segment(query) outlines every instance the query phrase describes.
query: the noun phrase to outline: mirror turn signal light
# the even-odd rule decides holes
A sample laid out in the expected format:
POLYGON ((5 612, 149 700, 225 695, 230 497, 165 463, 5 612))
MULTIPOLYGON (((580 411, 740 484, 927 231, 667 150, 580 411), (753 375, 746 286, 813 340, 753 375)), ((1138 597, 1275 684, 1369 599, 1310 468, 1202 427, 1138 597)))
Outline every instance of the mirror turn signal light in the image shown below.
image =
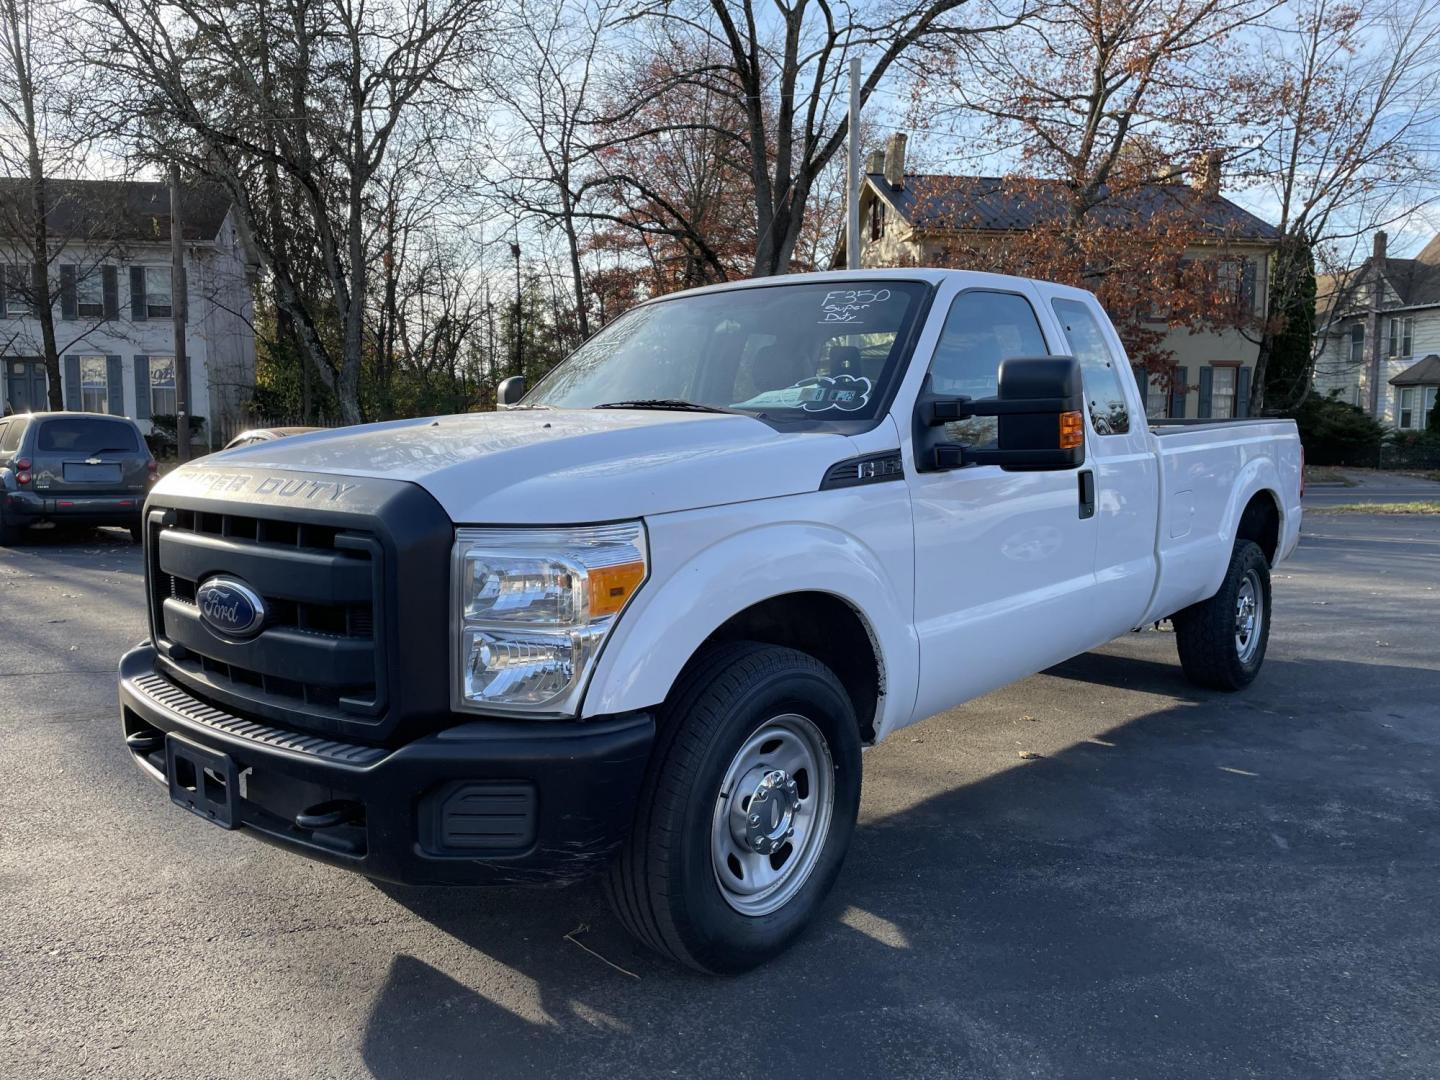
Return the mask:
POLYGON ((1084 443, 1084 433, 1082 413, 1078 411, 1067 411, 1059 414, 1059 448, 1067 450, 1079 447, 1084 443))

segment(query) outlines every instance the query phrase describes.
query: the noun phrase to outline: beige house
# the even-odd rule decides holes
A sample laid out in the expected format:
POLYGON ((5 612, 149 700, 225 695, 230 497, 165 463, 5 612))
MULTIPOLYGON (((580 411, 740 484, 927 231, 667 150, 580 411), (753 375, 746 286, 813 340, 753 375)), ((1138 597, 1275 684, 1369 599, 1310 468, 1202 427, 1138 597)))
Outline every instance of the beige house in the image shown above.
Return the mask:
POLYGON ((1385 232, 1375 233, 1371 257, 1348 274, 1321 277, 1317 283, 1317 353, 1314 375, 1314 388, 1324 395, 1335 391, 1341 400, 1357 406, 1386 426, 1401 430, 1424 430, 1440 389, 1440 234, 1413 259, 1389 258, 1385 232))
MULTIPOLYGON (((1058 219, 1065 207, 1060 181, 1028 183, 1022 195, 1005 178, 911 173, 905 170, 905 134, 898 133, 889 139, 885 150, 870 155, 860 194, 861 267, 957 265, 954 255, 958 236, 972 249, 988 243, 1004 244, 1008 237, 1058 219)), ((1191 170, 1196 183, 1187 184, 1177 179, 1151 184, 1108 208, 1118 229, 1137 214, 1153 214, 1179 206, 1199 214, 1204 230, 1217 238, 1215 244, 1196 248, 1193 257, 1223 259, 1236 284, 1239 302, 1259 318, 1266 311, 1269 261, 1278 240, 1276 229, 1219 194, 1220 161, 1213 156, 1191 170)), ((1167 331, 1162 347, 1174 356, 1175 370, 1171 378, 1155 377, 1148 383, 1147 410, 1152 417, 1244 417, 1259 345, 1238 330, 1192 333, 1182 328, 1167 331)), ((843 236, 832 265, 843 266, 847 255, 843 236)), ((1156 319, 1156 330, 1164 330, 1164 319, 1156 319)))

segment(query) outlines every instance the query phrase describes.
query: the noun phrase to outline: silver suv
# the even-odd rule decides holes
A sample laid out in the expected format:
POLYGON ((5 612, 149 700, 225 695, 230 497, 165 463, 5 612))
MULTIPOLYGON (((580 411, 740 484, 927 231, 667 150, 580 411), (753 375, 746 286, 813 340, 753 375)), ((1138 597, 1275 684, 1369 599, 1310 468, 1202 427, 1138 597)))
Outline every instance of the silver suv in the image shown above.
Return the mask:
POLYGON ((128 418, 88 413, 62 412, 16 415, 0 419, 0 546, 17 543, 27 527, 44 522, 85 526, 127 526, 136 542, 142 539, 141 515, 148 488, 155 478, 157 466, 136 424, 128 418))

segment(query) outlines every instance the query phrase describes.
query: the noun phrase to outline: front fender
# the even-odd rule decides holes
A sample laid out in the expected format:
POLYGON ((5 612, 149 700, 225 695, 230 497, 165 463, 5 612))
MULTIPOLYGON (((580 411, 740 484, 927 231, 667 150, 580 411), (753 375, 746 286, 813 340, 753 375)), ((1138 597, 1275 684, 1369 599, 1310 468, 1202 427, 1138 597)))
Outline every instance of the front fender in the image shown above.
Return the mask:
MULTIPOLYGON (((622 616, 599 661, 581 713, 588 717, 652 707, 663 701, 686 663, 717 628, 745 608, 780 595, 803 592, 824 592, 847 602, 865 623, 876 649, 881 678, 881 696, 875 719, 877 736, 907 721, 914 702, 918 672, 918 648, 908 607, 913 596, 913 551, 909 533, 890 524, 878 529, 882 551, 835 526, 806 521, 765 524, 744 521, 745 513, 727 513, 724 527, 717 528, 711 512, 673 515, 651 522, 652 576, 622 616), (898 545, 901 550, 882 550, 885 545, 898 545)), ((832 504, 847 497, 835 491, 832 504)))

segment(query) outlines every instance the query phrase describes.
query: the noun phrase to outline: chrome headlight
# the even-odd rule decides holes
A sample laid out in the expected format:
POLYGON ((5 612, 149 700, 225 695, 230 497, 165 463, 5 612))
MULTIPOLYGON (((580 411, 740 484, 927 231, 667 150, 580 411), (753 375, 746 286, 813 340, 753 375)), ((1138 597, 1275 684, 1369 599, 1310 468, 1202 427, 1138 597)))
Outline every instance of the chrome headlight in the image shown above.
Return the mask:
POLYGON ((574 715, 598 652, 622 610, 649 573, 643 524, 633 522, 603 526, 532 529, 459 529, 454 554, 454 631, 456 663, 451 702, 460 710, 554 716, 574 715))

